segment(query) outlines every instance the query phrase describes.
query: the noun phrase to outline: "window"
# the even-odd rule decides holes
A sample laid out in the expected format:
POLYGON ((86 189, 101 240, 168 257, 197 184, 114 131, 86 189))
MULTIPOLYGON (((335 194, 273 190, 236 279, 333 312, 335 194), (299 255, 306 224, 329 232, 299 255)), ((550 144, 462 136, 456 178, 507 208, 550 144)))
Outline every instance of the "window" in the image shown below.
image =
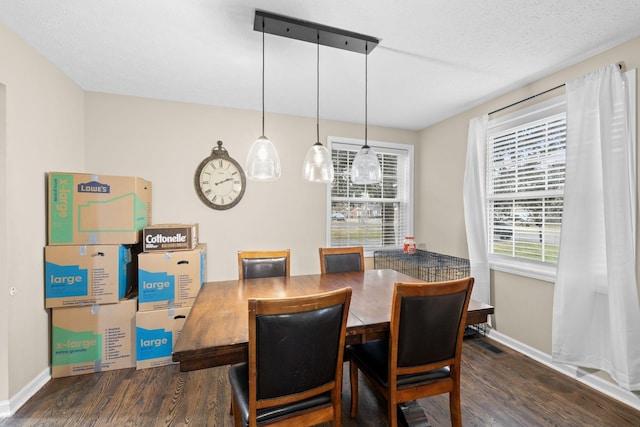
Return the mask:
POLYGON ((533 263, 540 266, 557 264, 564 198, 566 139, 566 105, 564 97, 558 97, 504 117, 489 121, 487 135, 487 166, 488 248, 491 262, 505 262, 516 261, 533 263))
POLYGON ((332 154, 335 176, 332 185, 328 188, 327 245, 331 247, 364 246, 366 256, 372 256, 374 250, 385 248, 400 248, 405 236, 413 234, 413 145, 367 141, 376 152, 382 168, 382 183, 370 185, 356 185, 351 182, 350 177, 351 163, 364 141, 330 137, 328 145, 332 154))

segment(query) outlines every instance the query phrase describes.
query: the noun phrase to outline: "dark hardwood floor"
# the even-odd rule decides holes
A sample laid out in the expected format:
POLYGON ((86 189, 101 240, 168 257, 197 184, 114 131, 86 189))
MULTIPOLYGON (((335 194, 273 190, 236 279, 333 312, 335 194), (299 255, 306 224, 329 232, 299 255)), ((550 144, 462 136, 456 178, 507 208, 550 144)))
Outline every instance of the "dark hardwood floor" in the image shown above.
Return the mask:
MULTIPOLYGON (((229 414, 230 399, 226 367, 181 373, 176 365, 167 367, 142 370, 128 369, 51 380, 11 418, 0 419, 1 426, 232 426, 232 418, 229 414)), ((640 412, 587 387, 485 337, 466 339, 463 346, 462 386, 463 426, 640 426, 640 412)), ((348 414, 350 395, 347 367, 345 363, 345 378, 343 392, 343 426, 386 426, 386 405, 361 378, 358 418, 352 419, 348 414)), ((447 395, 417 401, 428 415, 432 426, 450 426, 447 395)))

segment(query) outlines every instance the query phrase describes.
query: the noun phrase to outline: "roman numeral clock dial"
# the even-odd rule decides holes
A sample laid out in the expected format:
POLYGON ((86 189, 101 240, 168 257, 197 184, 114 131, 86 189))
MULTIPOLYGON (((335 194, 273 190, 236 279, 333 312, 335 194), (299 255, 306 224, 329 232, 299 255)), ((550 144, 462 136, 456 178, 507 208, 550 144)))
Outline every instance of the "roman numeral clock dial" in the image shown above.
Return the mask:
POLYGON ((194 178, 195 189, 201 201, 207 206, 213 209, 220 210, 230 209, 239 203, 244 194, 246 185, 246 178, 243 170, 239 163, 229 155, 227 151, 223 146, 223 142, 218 140, 217 147, 213 148, 210 156, 206 158, 198 165, 194 178))

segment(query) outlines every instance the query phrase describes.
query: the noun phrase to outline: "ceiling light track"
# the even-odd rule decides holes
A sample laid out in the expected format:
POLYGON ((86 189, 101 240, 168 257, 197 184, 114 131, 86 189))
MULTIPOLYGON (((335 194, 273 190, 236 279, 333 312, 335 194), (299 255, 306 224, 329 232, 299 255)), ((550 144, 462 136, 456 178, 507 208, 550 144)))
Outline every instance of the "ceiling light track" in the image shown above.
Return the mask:
POLYGON ((364 54, 368 54, 379 44, 379 39, 374 37, 353 32, 312 22, 289 17, 260 10, 255 10, 254 30, 257 31, 299 40, 309 42, 314 44, 319 43, 325 46, 342 49, 364 54))

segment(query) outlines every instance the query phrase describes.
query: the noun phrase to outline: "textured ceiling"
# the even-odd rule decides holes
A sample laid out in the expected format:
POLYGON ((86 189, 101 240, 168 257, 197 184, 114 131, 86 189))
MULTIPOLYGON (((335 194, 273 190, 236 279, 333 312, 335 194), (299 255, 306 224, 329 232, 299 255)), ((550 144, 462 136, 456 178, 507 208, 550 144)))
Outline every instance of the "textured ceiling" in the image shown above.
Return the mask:
MULTIPOLYGON (((262 35, 252 29, 255 9, 259 9, 372 36, 382 40, 368 58, 368 124, 419 130, 494 97, 640 35, 640 0, 393 0, 317 0, 0 0, 0 21, 13 30, 85 90, 253 110, 261 110, 262 35)), ((268 34, 265 38, 265 111, 309 117, 316 117, 316 45, 268 34)), ((365 55, 321 46, 320 53, 320 118, 363 123, 365 55)))

